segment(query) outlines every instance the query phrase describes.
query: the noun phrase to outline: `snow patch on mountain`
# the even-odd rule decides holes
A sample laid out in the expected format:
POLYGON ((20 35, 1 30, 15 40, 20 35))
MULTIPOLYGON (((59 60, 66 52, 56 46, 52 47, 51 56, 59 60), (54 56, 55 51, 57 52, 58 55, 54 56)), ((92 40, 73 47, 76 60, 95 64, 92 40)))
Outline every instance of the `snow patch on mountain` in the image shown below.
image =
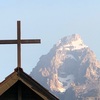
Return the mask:
POLYGON ((65 57, 67 58, 74 59, 76 61, 77 61, 75 57, 73 55, 69 54, 65 57))
POLYGON ((74 75, 69 75, 66 77, 62 77, 58 76, 60 77, 58 78, 61 83, 63 84, 64 90, 61 92, 65 92, 68 88, 70 88, 72 82, 74 82, 74 75))
POLYGON ((81 35, 75 34, 74 35, 66 37, 65 37, 60 40, 59 41, 56 45, 56 47, 60 47, 59 50, 64 50, 62 49, 69 50, 73 50, 71 51, 76 50, 77 50, 89 47, 85 45, 82 40, 80 36, 81 35))

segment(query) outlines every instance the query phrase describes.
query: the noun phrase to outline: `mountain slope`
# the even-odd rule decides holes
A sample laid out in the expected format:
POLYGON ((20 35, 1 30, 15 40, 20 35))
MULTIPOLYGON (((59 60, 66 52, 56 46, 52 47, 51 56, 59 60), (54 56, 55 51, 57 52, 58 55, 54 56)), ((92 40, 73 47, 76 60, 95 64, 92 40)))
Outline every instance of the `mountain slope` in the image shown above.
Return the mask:
POLYGON ((68 98, 72 97, 71 95, 76 95, 72 98, 84 96, 85 97, 89 95, 87 94, 91 95, 92 94, 88 91, 97 91, 93 94, 95 94, 95 96, 99 95, 99 89, 98 87, 100 75, 100 62, 98 61, 97 60, 95 55, 91 49, 90 51, 90 48, 84 44, 79 34, 73 34, 73 35, 65 37, 58 41, 58 43, 53 46, 53 47, 48 54, 42 56, 37 64, 38 65, 34 68, 33 69, 30 75, 45 87, 50 91, 56 95, 62 100, 66 100, 66 98, 68 98), (61 99, 63 95, 64 98, 65 96, 65 99, 61 99), (69 95, 67 94, 72 94, 69 95), (68 92, 69 91, 71 92, 68 92))

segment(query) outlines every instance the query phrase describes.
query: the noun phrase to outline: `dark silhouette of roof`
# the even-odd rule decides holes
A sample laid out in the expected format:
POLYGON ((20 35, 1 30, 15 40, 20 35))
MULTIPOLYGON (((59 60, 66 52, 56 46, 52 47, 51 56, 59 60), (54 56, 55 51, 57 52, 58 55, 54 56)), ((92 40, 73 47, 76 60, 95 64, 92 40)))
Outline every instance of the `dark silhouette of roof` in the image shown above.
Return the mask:
POLYGON ((33 79, 27 74, 24 72, 22 68, 16 68, 13 73, 11 73, 7 78, 6 76, 5 80, 0 83, 0 97, 7 91, 9 91, 7 90, 14 86, 14 84, 15 84, 20 81, 22 83, 31 90, 44 100, 60 100, 52 94, 46 89, 33 79))

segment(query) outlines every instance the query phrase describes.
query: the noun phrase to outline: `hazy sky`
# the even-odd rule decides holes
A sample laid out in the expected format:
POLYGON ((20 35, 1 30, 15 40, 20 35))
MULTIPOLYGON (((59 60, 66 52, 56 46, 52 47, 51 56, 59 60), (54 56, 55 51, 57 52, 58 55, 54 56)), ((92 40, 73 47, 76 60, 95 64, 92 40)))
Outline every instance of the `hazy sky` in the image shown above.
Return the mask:
MULTIPOLYGON (((21 20, 22 29, 22 38, 26 38, 31 39, 40 38, 42 41, 42 43, 37 45, 38 44, 28 45, 22 45, 22 66, 25 72, 29 74, 32 70, 33 67, 35 67, 41 55, 43 55, 49 52, 49 51, 56 42, 63 37, 66 36, 77 33, 80 34, 85 44, 89 46, 95 53, 98 59, 100 60, 100 50, 99 46, 100 34, 100 0, 1 0, 0 3, 0 40, 5 39, 17 39, 16 28, 17 30, 16 25, 17 20, 21 20)), ((17 66, 17 50, 16 52, 17 46, 15 45, 0 45, 0 81, 1 81, 14 70, 17 66)))

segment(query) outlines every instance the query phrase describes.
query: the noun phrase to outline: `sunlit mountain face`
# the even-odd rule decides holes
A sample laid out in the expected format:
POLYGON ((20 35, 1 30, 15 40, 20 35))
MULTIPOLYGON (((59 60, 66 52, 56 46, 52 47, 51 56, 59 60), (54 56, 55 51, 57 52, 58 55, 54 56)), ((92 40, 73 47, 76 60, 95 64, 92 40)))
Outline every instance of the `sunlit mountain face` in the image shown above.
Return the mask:
POLYGON ((100 63, 96 58, 95 54, 94 53, 88 46, 84 44, 83 40, 82 40, 80 35, 76 34, 73 34, 73 35, 65 37, 58 41, 49 52, 48 54, 41 56, 41 57, 35 68, 34 67, 30 75, 46 88, 51 92, 60 98, 60 100, 81 100, 80 98, 93 97, 93 96, 96 97, 100 95, 100 87, 99 83, 100 77, 100 63))

